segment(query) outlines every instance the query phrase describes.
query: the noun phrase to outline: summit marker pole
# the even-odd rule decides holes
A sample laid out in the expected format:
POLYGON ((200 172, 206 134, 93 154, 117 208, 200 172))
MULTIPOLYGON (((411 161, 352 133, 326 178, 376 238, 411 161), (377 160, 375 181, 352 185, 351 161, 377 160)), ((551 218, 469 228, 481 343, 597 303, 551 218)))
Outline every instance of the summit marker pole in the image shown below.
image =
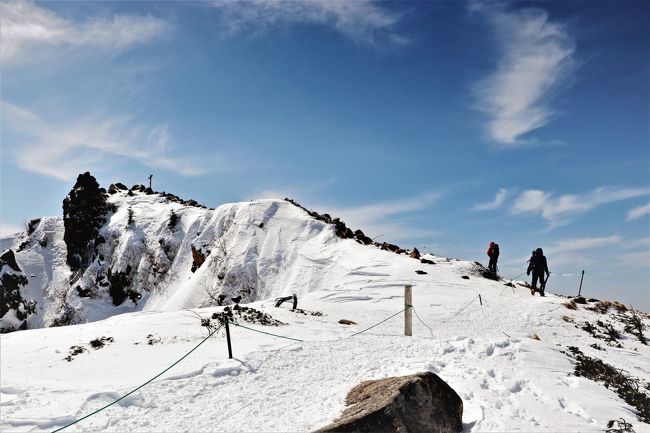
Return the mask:
POLYGON ((583 269, 581 273, 581 278, 579 287, 579 291, 578 296, 581 296, 581 290, 583 282, 584 275, 585 271, 583 269))

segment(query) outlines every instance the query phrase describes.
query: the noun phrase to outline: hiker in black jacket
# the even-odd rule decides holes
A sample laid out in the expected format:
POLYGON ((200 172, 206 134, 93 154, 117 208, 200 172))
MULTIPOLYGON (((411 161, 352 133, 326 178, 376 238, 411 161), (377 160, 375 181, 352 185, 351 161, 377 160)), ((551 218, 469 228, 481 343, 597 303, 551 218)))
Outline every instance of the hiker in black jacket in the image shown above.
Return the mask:
POLYGON ((532 279, 532 284, 531 295, 534 295, 537 290, 537 280, 539 279, 540 283, 540 287, 539 291, 541 296, 545 296, 544 292, 545 288, 545 284, 544 273, 546 273, 546 280, 550 274, 548 269, 546 257, 543 255, 543 251, 541 248, 537 248, 533 253, 530 259, 527 271, 527 275, 533 274, 532 279))

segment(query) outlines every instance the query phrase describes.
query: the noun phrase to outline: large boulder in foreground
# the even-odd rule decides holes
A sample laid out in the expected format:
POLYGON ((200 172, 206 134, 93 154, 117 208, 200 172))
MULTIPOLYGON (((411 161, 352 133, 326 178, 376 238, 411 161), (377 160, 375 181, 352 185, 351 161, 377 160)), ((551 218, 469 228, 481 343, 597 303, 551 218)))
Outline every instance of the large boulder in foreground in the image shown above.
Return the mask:
POLYGON ((461 399, 451 387, 434 373, 426 372, 407 376, 394 377, 373 381, 365 381, 354 387, 347 396, 346 401, 347 407, 339 419, 316 432, 318 433, 344 432, 373 433, 394 432, 407 433, 460 432, 462 428, 462 418, 463 404, 461 399))

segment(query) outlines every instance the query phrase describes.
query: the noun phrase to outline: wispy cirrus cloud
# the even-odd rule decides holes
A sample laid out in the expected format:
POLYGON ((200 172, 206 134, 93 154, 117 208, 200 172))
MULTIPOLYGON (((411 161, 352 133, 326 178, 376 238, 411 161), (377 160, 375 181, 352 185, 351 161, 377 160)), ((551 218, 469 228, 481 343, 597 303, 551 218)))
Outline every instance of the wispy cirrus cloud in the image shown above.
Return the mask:
POLYGON ((623 188, 601 187, 587 193, 581 194, 566 194, 557 196, 552 192, 548 192, 541 190, 526 190, 519 194, 513 202, 510 212, 515 215, 538 215, 549 222, 549 228, 551 228, 565 224, 574 216, 586 213, 597 207, 610 203, 648 195, 650 192, 649 188, 623 188))
POLYGON ((545 249, 545 253, 550 254, 555 254, 571 252, 582 250, 590 250, 622 243, 622 238, 617 235, 610 235, 612 236, 599 237, 577 238, 562 240, 556 242, 545 249))
POLYGON ((402 16, 379 3, 363 0, 350 1, 344 0, 321 0, 299 1, 269 0, 248 0, 246 1, 217 1, 212 4, 219 11, 222 25, 227 34, 232 35, 245 33, 263 34, 275 28, 309 24, 327 26, 357 43, 374 46, 387 45, 391 46, 408 44, 409 39, 398 32, 396 28, 402 16))
POLYGON ((123 158, 137 161, 148 166, 161 168, 185 175, 200 175, 206 170, 198 163, 193 160, 171 154, 169 147, 170 137, 167 124, 163 123, 148 127, 137 124, 136 119, 126 116, 89 116, 69 122, 64 126, 47 122, 36 114, 24 108, 5 102, 0 102, 4 141, 10 143, 7 147, 20 168, 62 180, 72 180, 80 171, 86 171, 91 167, 116 167, 117 161, 109 158, 123 158), (11 136, 11 140, 6 140, 6 136, 11 136))
POLYGON ((487 117, 487 136, 502 148, 513 148, 526 143, 521 140, 523 136, 547 124, 555 113, 549 101, 574 70, 574 61, 575 43, 564 24, 551 21, 547 12, 539 8, 522 8, 508 7, 502 3, 472 2, 469 9, 486 20, 495 35, 498 46, 499 60, 496 70, 488 76, 476 83, 475 89, 479 108, 487 117))
POLYGON ((630 210, 627 214, 626 220, 629 221, 635 220, 650 214, 650 202, 649 204, 643 205, 630 210))
POLYGON ((495 197, 493 201, 479 204, 475 205, 472 209, 478 211, 494 210, 501 207, 505 201, 508 195, 508 190, 504 188, 500 188, 497 192, 495 197))
POLYGON ((147 42, 163 34, 168 28, 168 23, 164 20, 150 16, 121 14, 105 18, 95 18, 80 22, 71 21, 49 9, 38 5, 32 1, 21 0, 0 2, 0 35, 1 39, 0 58, 4 66, 24 62, 33 62, 42 56, 50 56, 53 50, 72 50, 80 48, 98 49, 110 52, 119 52, 135 45, 147 42))
MULTIPOLYGON (((605 236, 574 238, 558 240, 542 248, 544 253, 552 264, 566 270, 574 266, 585 267, 598 261, 592 257, 592 251, 612 246, 621 247, 624 245, 623 239, 617 235, 605 236)), ((521 265, 526 263, 530 256, 523 256, 505 261, 504 264, 515 265, 521 265)))

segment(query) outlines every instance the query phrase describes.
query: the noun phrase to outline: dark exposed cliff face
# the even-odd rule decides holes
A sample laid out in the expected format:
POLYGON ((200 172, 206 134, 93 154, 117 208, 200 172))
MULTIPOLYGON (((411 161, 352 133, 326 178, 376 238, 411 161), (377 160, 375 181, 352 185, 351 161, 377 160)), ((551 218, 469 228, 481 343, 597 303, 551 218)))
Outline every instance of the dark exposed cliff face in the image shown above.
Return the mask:
POLYGON ((90 263, 96 245, 101 241, 98 237, 100 228, 106 221, 106 215, 110 207, 106 200, 106 194, 99 186, 96 180, 88 171, 87 172, 79 175, 74 186, 63 202, 63 214, 65 231, 64 240, 67 246, 67 262, 73 272, 83 269, 90 263))
POLYGON ((0 326, 0 333, 11 332, 20 329, 26 329, 26 320, 30 314, 35 314, 36 303, 32 300, 25 300, 21 293, 21 288, 27 285, 28 281, 26 276, 22 272, 16 261, 13 250, 7 250, 0 255, 0 318, 11 315, 11 318, 7 317, 8 320, 4 320, 0 326))

